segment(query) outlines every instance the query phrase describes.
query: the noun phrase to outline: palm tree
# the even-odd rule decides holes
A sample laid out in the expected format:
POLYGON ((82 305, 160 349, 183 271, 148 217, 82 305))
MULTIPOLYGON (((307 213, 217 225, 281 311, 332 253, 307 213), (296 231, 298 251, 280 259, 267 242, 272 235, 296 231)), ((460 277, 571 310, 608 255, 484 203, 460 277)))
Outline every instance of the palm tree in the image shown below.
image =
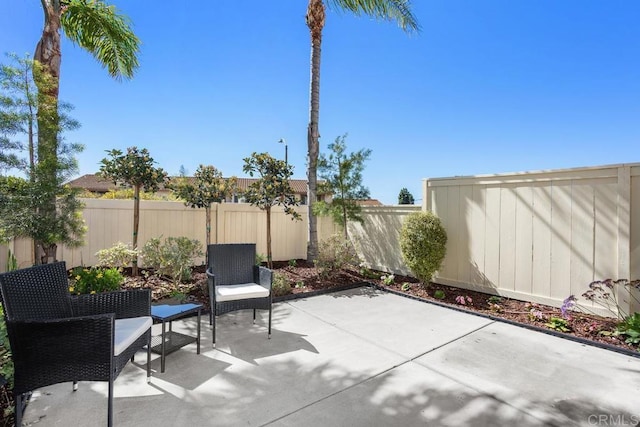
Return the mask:
POLYGON ((410 0, 309 0, 306 17, 306 21, 311 37, 311 70, 310 105, 310 118, 308 128, 308 164, 309 242, 307 252, 307 260, 313 260, 317 257, 318 247, 316 218, 311 211, 317 196, 317 169, 319 150, 319 107, 320 67, 322 32, 325 22, 325 2, 332 8, 350 12, 356 15, 364 14, 379 19, 396 21, 404 31, 419 31, 419 26, 411 10, 410 0))
MULTIPOLYGON (((101 0, 41 0, 44 16, 44 28, 33 58, 41 64, 43 72, 50 77, 47 86, 38 85, 39 97, 53 99, 55 102, 42 102, 37 112, 38 132, 38 141, 37 154, 39 169, 39 179, 48 182, 55 182, 58 178, 59 122, 58 103, 61 57, 61 28, 70 40, 89 52, 105 67, 111 76, 117 79, 131 78, 138 65, 137 55, 139 50, 139 41, 130 27, 128 18, 117 13, 115 7, 106 4, 101 0)), ((54 199, 42 204, 41 209, 48 215, 56 216, 54 199)), ((48 260, 55 257, 55 245, 48 247, 42 247, 48 260)))

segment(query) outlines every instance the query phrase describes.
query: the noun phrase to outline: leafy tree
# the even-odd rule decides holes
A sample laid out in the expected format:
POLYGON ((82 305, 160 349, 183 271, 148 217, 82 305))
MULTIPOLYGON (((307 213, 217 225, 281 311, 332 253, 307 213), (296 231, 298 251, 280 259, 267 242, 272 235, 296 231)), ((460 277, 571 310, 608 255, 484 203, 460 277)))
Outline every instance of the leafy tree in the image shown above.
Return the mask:
MULTIPOLYGON (((46 86, 37 85, 40 93, 58 100, 61 57, 61 28, 70 40, 93 55, 101 65, 106 68, 111 76, 117 79, 124 77, 131 78, 138 65, 137 55, 139 50, 139 40, 131 30, 128 18, 117 13, 116 8, 107 4, 101 0, 41 0, 44 14, 44 27, 33 58, 42 65, 44 73, 50 77, 50 83, 46 86)), ((56 154, 55 144, 57 140, 55 129, 39 134, 39 151, 42 156, 46 151, 52 156, 56 154)), ((57 102, 53 102, 47 111, 41 110, 38 114, 38 119, 41 130, 46 127, 47 116, 56 116, 57 102)))
MULTIPOLYGON (((46 79, 34 79, 38 90, 38 97, 51 99, 51 103, 41 101, 37 111, 38 133, 37 155, 39 159, 39 173, 44 181, 56 182, 59 149, 59 107, 58 103, 61 59, 61 28, 70 40, 93 55, 108 71, 111 76, 117 79, 124 77, 131 78, 138 65, 137 57, 139 41, 131 29, 127 18, 117 13, 116 9, 100 0, 41 0, 44 16, 44 26, 41 37, 35 49, 34 58, 41 66, 46 79)), ((43 199, 39 210, 46 216, 51 216, 50 222, 58 222, 55 218, 57 212, 54 197, 47 200, 43 199)))
POLYGON ((300 214, 292 208, 299 204, 290 185, 289 179, 293 173, 293 167, 285 162, 272 157, 267 153, 254 153, 249 157, 244 159, 243 171, 253 177, 255 173, 261 177, 250 185, 244 193, 245 200, 250 204, 258 207, 266 212, 267 220, 267 260, 269 268, 273 268, 271 245, 271 207, 276 206, 283 206, 285 214, 291 215, 292 219, 301 220, 300 214))
POLYGON ((413 205, 415 202, 414 196, 409 192, 407 188, 402 188, 400 191, 398 198, 398 204, 403 205, 413 205))
POLYGON ((211 219, 211 207, 212 203, 223 201, 226 197, 234 192, 237 186, 237 179, 233 177, 227 180, 223 178, 222 173, 213 166, 200 165, 195 173, 193 183, 184 176, 173 180, 169 185, 171 189, 177 197, 185 201, 185 205, 194 208, 205 208, 206 220, 206 242, 207 248, 210 243, 211 219))
MULTIPOLYGON (((18 59, 15 55, 8 55, 18 66, 0 65, 0 83, 2 90, 0 94, 0 170, 18 169, 24 170, 26 166, 25 161, 16 154, 24 149, 22 142, 15 139, 16 134, 28 132, 29 125, 26 130, 24 124, 26 118, 35 118, 35 110, 37 106, 37 90, 32 85, 30 61, 18 59)), ((31 137, 29 146, 33 147, 33 141, 31 137)))
POLYGON ((338 10, 350 12, 356 15, 364 14, 379 19, 397 21, 401 29, 410 31, 419 29, 418 23, 412 13, 410 0, 309 0, 306 16, 306 23, 309 29, 311 38, 311 56, 310 115, 307 138, 308 146, 308 160, 309 214, 309 243, 306 257, 310 260, 314 260, 318 253, 317 223, 313 207, 317 197, 317 171, 319 151, 320 70, 322 33, 325 23, 325 3, 338 10))
MULTIPOLYGON (((134 250, 137 249, 138 240, 139 218, 140 190, 155 192, 159 189, 159 186, 165 182, 167 175, 163 169, 154 167, 155 162, 144 148, 140 150, 136 146, 128 148, 126 154, 119 150, 115 149, 106 151, 110 157, 101 160, 101 166, 98 175, 105 179, 113 181, 117 185, 121 185, 132 187, 134 191, 134 217, 132 245, 134 250)), ((137 256, 132 263, 132 274, 136 277, 138 273, 137 256)))
POLYGON ((47 88, 52 85, 50 76, 44 73, 39 63, 26 58, 21 59, 14 55, 9 55, 16 65, 4 65, 0 67, 0 142, 3 150, 2 162, 5 167, 17 169, 24 173, 27 179, 5 177, 2 183, 0 233, 5 238, 25 237, 34 239, 34 259, 37 264, 56 260, 57 244, 63 243, 71 247, 81 244, 84 231, 83 221, 79 211, 81 204, 76 198, 77 192, 64 185, 65 181, 77 171, 77 164, 73 155, 84 148, 79 144, 67 144, 62 137, 62 131, 76 129, 80 125, 66 114, 73 108, 70 104, 62 103, 56 107, 57 116, 48 118, 46 124, 47 130, 55 130, 57 140, 55 156, 39 155, 39 136, 44 132, 36 115, 42 111, 50 111, 59 100, 37 92, 36 86, 47 88), (26 149, 28 153, 28 160, 20 157, 26 149), (27 141, 26 148, 22 142, 25 137, 27 141))
POLYGON ((83 242, 83 237, 86 230, 81 213, 82 204, 76 196, 77 190, 58 183, 51 184, 38 180, 31 182, 27 178, 11 177, 0 177, 0 242, 21 237, 33 239, 36 247, 40 249, 38 258, 34 259, 37 264, 45 263, 56 260, 57 243, 63 243, 69 247, 79 247, 83 242), (54 199, 57 212, 55 217, 48 216, 39 208, 44 200, 54 199))
POLYGON ((327 145, 331 152, 328 157, 321 154, 319 159, 318 166, 321 176, 325 181, 319 188, 324 192, 333 194, 331 202, 319 201, 314 205, 315 214, 323 215, 327 214, 331 216, 335 222, 343 228, 345 240, 348 239, 347 224, 348 220, 363 222, 361 215, 361 208, 356 201, 369 198, 369 190, 362 185, 362 172, 364 168, 364 162, 370 157, 371 149, 362 149, 354 153, 346 154, 346 134, 336 138, 334 143, 327 145))

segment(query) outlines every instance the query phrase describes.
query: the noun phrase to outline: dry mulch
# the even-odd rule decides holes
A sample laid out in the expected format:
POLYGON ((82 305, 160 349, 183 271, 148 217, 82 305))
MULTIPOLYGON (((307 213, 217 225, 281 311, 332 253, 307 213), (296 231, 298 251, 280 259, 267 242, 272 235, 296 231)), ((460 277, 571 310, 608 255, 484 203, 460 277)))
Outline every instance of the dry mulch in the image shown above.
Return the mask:
MULTIPOLYGON (((340 271, 328 278, 321 278, 315 266, 305 260, 296 260, 289 262, 274 262, 274 271, 284 276, 292 287, 291 292, 295 294, 328 289, 340 286, 365 282, 375 284, 382 288, 441 304, 518 323, 548 330, 552 329, 546 325, 551 317, 562 317, 560 309, 548 306, 432 283, 426 288, 413 277, 395 275, 392 284, 384 284, 380 277, 388 273, 372 270, 349 268, 340 271), (443 298, 434 298, 437 291, 445 292, 443 298), (464 304, 460 304, 461 296, 464 300, 464 304)), ((192 275, 193 279, 190 284, 182 285, 178 292, 172 284, 152 276, 144 280, 140 279, 127 278, 127 287, 152 287, 154 301, 174 296, 184 296, 184 300, 202 303, 208 309, 209 305, 205 267, 196 267, 192 275)), ((565 334, 635 352, 639 349, 624 342, 624 337, 604 335, 600 332, 614 332, 617 320, 584 313, 573 312, 567 320, 570 331, 565 334)))

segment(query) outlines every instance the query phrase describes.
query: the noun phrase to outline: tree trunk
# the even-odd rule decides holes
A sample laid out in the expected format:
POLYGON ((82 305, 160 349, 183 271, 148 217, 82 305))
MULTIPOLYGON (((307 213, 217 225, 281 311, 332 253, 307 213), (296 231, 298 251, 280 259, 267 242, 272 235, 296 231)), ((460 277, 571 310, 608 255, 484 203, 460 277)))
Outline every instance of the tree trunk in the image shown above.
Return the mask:
POLYGON ((348 240, 347 220, 347 208, 345 204, 344 203, 344 198, 343 201, 343 207, 342 205, 343 213, 343 222, 344 236, 345 240, 348 240))
POLYGON ((271 245, 271 208, 270 206, 266 208, 266 212, 267 226, 266 228, 267 232, 267 261, 269 269, 273 268, 272 256, 271 245))
MULTIPOLYGON (((139 210, 140 200, 139 198, 140 194, 140 185, 136 184, 134 187, 134 213, 133 236, 133 249, 137 251, 138 243, 139 214, 139 210)), ((138 268, 137 252, 132 262, 132 274, 134 277, 138 276, 138 268)))
POLYGON ((35 156, 35 144, 34 117, 35 119, 38 111, 34 111, 35 105, 31 100, 33 100, 32 86, 29 77, 29 72, 27 66, 24 69, 24 84, 27 91, 27 96, 28 100, 27 104, 29 112, 28 115, 28 150, 29 160, 28 171, 30 183, 33 183, 36 177, 35 172, 36 159, 35 156))
POLYGON ((211 219, 211 209, 210 205, 209 205, 205 207, 206 227, 206 241, 205 254, 206 260, 205 258, 205 263, 208 267, 208 247, 210 244, 211 219))
POLYGON ((317 167, 319 151, 319 115, 320 93, 320 68, 322 31, 325 20, 325 8, 322 0, 309 0, 306 21, 311 37, 311 74, 310 97, 310 119, 308 127, 308 207, 309 239, 307 251, 307 260, 312 261, 317 258, 318 249, 317 218, 313 213, 313 205, 317 199, 317 167))
MULTIPOLYGON (((38 166, 38 174, 37 179, 47 183, 57 183, 58 155, 58 103, 61 54, 61 41, 60 28, 61 6, 59 0, 41 0, 45 20, 42 35, 36 47, 34 59, 42 65, 42 72, 50 77, 42 80, 38 78, 34 79, 38 89, 38 108, 37 112, 38 132, 37 158, 38 166), (43 97, 51 97, 44 102, 43 97)), ((40 259, 56 259, 57 245, 53 242, 40 242, 42 251, 40 259)), ((56 217, 55 195, 48 200, 44 200, 38 209, 43 215, 56 217)))
POLYGON ((56 257, 57 249, 57 245, 54 243, 46 244, 42 244, 41 260, 40 261, 41 264, 47 264, 52 263, 57 261, 56 257))

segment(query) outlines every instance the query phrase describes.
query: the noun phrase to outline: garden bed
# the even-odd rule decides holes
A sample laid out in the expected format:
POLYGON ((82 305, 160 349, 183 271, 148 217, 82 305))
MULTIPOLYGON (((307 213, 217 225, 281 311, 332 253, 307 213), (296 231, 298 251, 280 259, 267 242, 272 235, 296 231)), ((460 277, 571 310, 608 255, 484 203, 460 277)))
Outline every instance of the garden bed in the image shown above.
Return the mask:
MULTIPOLYGON (((389 291, 454 308, 547 331, 597 344, 619 348, 627 352, 638 352, 638 348, 625 342, 624 337, 607 334, 616 329, 616 320, 585 313, 573 312, 567 319, 563 318, 559 308, 538 304, 432 283, 426 288, 413 277, 395 275, 393 281, 380 279, 388 273, 373 270, 349 268, 341 270, 329 277, 321 277, 313 264, 302 259, 288 262, 274 262, 274 271, 283 276, 291 285, 290 294, 306 294, 321 291, 335 291, 353 285, 369 283, 389 291), (562 325, 553 328, 549 326, 553 318, 563 319, 562 325), (559 328, 565 325, 568 330, 563 331, 559 328)), ((206 274, 204 267, 196 267, 193 271, 191 283, 182 285, 177 289, 168 281, 152 276, 135 278, 127 277, 126 287, 152 287, 154 301, 175 297, 186 301, 199 302, 209 309, 206 274)))

